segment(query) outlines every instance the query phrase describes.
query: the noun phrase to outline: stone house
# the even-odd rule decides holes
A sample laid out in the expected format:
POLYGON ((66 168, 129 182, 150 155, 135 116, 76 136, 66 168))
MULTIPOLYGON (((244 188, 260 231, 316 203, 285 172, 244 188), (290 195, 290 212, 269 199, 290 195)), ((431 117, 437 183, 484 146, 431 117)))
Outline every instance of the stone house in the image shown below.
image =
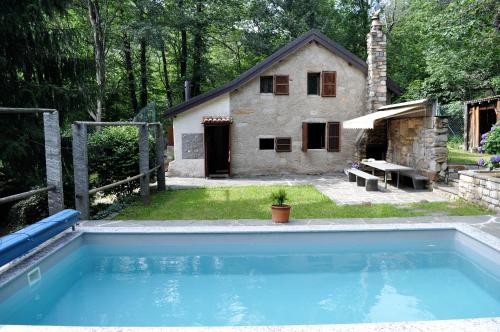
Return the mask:
MULTIPOLYGON (((382 121, 375 121, 380 130, 352 129, 344 128, 343 123, 354 118, 361 117, 378 110, 389 102, 391 96, 400 94, 400 89, 386 74, 386 40, 377 15, 373 16, 371 30, 367 37, 368 61, 364 61, 318 31, 312 30, 286 45, 273 54, 232 81, 218 88, 188 100, 166 111, 166 116, 173 118, 174 144, 174 161, 170 163, 168 175, 190 177, 274 174, 317 174, 341 171, 349 163, 366 156, 384 159, 388 150, 387 133, 382 121)), ((403 116, 408 116, 403 109, 403 116)))

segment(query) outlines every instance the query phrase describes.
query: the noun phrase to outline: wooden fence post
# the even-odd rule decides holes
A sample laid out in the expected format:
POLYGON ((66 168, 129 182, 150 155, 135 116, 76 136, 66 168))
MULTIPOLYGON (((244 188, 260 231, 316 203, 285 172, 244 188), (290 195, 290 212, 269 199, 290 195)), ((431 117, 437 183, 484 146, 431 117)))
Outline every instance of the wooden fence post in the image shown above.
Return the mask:
POLYGON ((49 215, 52 215, 64 209, 63 177, 62 174, 61 147, 61 142, 59 122, 58 111, 43 113, 45 148, 46 169, 47 185, 48 187, 55 186, 54 190, 48 192, 48 203, 49 215))
POLYGON ((149 167, 149 150, 148 129, 148 125, 141 125, 139 128, 139 173, 141 174, 145 173, 145 175, 140 178, 140 193, 142 200, 145 205, 148 205, 150 201, 149 194, 149 182, 150 178, 149 167))
POLYGON ((88 167, 87 144, 87 127, 83 124, 76 123, 72 125, 72 134, 73 138, 72 142, 73 152, 74 181, 75 189, 75 209, 81 212, 81 219, 85 220, 89 218, 89 186, 88 167))
POLYGON ((156 133, 156 142, 155 146, 156 150, 156 164, 160 166, 157 170, 157 191, 163 191, 166 189, 165 180, 164 152, 165 146, 165 141, 164 137, 163 128, 161 124, 155 125, 156 133))

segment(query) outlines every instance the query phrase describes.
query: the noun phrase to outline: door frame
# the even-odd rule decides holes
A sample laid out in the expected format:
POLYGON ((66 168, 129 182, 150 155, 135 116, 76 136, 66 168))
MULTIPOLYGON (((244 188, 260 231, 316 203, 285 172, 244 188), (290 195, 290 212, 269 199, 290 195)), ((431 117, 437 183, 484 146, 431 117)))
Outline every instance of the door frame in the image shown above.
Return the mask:
POLYGON ((206 128, 209 127, 220 127, 227 126, 228 130, 228 143, 227 141, 228 147, 228 174, 227 174, 230 178, 231 174, 231 127, 230 123, 224 123, 220 124, 203 124, 204 128, 204 157, 205 175, 206 179, 210 176, 209 172, 208 161, 208 147, 207 136, 208 136, 206 128))

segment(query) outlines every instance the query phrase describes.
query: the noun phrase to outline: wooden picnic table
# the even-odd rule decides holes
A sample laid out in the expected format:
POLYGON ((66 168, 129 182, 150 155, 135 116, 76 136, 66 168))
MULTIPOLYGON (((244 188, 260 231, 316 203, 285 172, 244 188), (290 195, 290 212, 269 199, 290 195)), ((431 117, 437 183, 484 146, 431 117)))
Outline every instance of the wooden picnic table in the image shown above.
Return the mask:
POLYGON ((400 176, 400 172, 403 171, 414 171, 414 169, 410 167, 405 166, 391 163, 381 160, 376 160, 374 161, 362 161, 361 164, 365 165, 372 168, 372 174, 374 174, 376 169, 384 171, 384 178, 385 188, 387 188, 387 172, 397 172, 397 188, 399 188, 400 176))

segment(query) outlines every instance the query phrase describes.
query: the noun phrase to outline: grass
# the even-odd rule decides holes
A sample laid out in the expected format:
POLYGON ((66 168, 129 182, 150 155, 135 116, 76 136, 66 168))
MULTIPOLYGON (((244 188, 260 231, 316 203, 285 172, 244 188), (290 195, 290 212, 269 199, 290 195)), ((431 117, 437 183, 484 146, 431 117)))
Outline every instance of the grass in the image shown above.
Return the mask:
POLYGON ((325 218, 355 218, 386 217, 405 217, 431 215, 471 215, 490 214, 489 210, 464 201, 446 202, 423 202, 403 205, 387 204, 337 205, 311 185, 302 185, 300 186, 256 186, 171 190, 151 195, 151 205, 145 207, 138 200, 125 208, 115 219, 124 220, 143 220, 206 219, 210 220, 223 219, 271 219, 270 207, 271 203, 270 193, 281 189, 285 189, 289 198, 288 204, 292 205, 291 219, 325 218))
POLYGON ((463 150, 461 146, 452 142, 448 143, 448 164, 463 164, 472 165, 470 164, 476 165, 479 159, 485 159, 491 157, 491 155, 487 154, 474 153, 463 150))

